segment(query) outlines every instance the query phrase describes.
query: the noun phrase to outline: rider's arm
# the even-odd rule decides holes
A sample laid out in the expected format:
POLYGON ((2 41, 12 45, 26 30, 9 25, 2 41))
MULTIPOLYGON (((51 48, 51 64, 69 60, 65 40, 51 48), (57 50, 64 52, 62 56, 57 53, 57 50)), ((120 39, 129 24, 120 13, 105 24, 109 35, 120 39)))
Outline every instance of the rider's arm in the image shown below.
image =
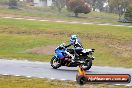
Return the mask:
POLYGON ((66 45, 65 48, 69 47, 73 44, 68 44, 70 45, 66 45))

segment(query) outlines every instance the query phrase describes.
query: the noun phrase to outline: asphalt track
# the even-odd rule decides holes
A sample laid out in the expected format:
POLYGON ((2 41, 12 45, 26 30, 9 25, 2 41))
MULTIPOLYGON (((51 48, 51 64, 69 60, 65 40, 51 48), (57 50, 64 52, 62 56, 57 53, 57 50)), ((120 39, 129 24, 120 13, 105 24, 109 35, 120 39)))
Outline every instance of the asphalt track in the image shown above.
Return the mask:
MULTIPOLYGON (((24 60, 10 60, 0 59, 0 73, 1 75, 5 75, 22 76, 29 77, 46 78, 51 79, 66 80, 70 80, 75 81, 76 77, 77 69, 78 69, 77 67, 73 68, 65 67, 61 67, 58 69, 51 69, 53 68, 49 65, 51 64, 47 62, 40 62, 36 61, 36 62, 24 60)), ((119 68, 104 66, 100 67, 102 66, 92 66, 92 68, 88 71, 86 72, 89 74, 108 74, 106 73, 111 74, 111 73, 114 74, 130 74, 132 77, 132 68, 119 68)), ((128 84, 123 84, 126 86, 132 86, 132 82, 128 84)), ((118 85, 123 85, 121 84, 115 84, 118 85)))

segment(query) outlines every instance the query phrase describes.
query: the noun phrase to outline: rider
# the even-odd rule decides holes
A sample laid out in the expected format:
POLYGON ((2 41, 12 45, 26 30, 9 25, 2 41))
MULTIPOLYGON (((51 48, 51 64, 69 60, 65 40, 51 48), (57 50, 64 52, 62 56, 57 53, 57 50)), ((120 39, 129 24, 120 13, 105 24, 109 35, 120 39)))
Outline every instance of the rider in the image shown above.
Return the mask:
POLYGON ((73 45, 75 49, 79 48, 83 48, 83 47, 78 37, 76 36, 78 35, 71 35, 70 41, 70 45, 73 45))
MULTIPOLYGON (((66 51, 65 48, 69 47, 73 45, 75 49, 75 51, 78 51, 82 50, 83 48, 83 47, 80 41, 77 36, 78 35, 71 35, 70 39, 70 43, 71 44, 67 45, 64 43, 63 43, 56 48, 55 52, 58 53, 60 59, 61 57, 63 59, 65 57, 65 53, 69 56, 71 57, 72 62, 75 62, 75 56, 77 56, 76 52, 75 53, 75 55, 72 54, 66 51), (60 50, 61 50, 61 51, 60 52, 60 50)), ((72 50, 73 50, 73 49, 72 48, 72 50)))
MULTIPOLYGON (((83 47, 80 41, 77 36, 78 35, 71 35, 70 40, 70 44, 65 47, 69 47, 73 45, 75 49, 75 51, 77 51, 79 51, 83 49, 83 47)), ((70 57, 71 55, 72 61, 73 63, 75 61, 75 57, 76 56, 77 56, 76 52, 75 53, 75 55, 74 57, 74 55, 69 53, 70 52, 66 52, 70 57)))

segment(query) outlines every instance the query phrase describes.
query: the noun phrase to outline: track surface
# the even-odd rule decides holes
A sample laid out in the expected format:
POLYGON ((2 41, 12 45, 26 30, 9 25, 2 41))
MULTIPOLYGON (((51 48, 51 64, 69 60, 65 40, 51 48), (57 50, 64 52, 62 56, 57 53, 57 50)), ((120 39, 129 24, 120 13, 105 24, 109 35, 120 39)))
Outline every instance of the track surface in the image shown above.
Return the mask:
MULTIPOLYGON (((60 67, 60 68, 56 70, 57 69, 52 69, 52 66, 51 68, 50 63, 46 62, 35 62, 23 60, 10 60, 0 59, 0 74, 4 75, 8 75, 23 76, 29 77, 46 78, 52 79, 65 80, 73 80, 74 82, 77 71, 77 67, 75 68, 64 67, 60 67)), ((122 73, 126 74, 130 74, 132 77, 132 68, 122 68, 106 67, 96 66, 92 66, 92 68, 86 73, 93 74, 97 74, 97 73, 101 74, 110 73, 115 74, 117 73, 122 74, 122 73)), ((124 84, 127 86, 132 86, 132 82, 128 84, 124 84)))

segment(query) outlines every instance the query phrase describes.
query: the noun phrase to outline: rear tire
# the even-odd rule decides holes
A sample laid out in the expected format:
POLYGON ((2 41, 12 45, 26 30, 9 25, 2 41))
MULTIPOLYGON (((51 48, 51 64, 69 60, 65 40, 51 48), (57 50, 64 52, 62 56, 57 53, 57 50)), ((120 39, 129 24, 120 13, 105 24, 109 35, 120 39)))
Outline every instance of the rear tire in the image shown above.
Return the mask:
POLYGON ((60 66, 61 68, 61 62, 59 58, 57 58, 54 56, 51 60, 50 62, 52 67, 55 69, 59 68, 60 66))
POLYGON ((87 66, 82 68, 85 70, 89 70, 91 68, 92 64, 92 59, 91 59, 83 66, 87 66))

